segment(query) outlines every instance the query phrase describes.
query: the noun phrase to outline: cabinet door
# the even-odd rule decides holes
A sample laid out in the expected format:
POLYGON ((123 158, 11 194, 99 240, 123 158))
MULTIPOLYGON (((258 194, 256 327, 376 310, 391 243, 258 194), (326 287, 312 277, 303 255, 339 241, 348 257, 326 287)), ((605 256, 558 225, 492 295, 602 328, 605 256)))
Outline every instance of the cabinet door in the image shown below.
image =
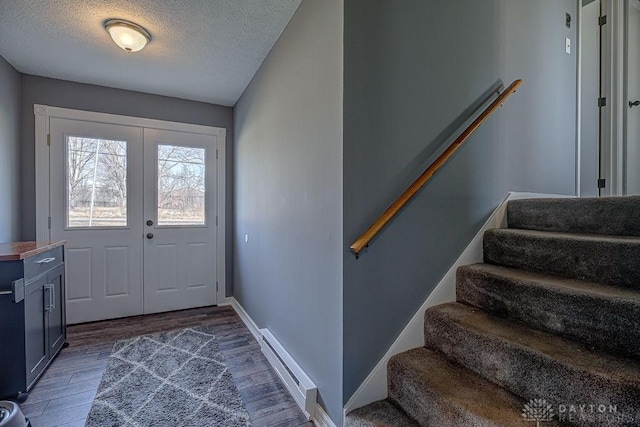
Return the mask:
POLYGON ((66 338, 65 315, 65 303, 64 292, 65 288, 64 273, 64 264, 53 269, 47 273, 47 283, 45 297, 45 306, 48 312, 48 341, 49 357, 53 357, 63 344, 66 338))
POLYGON ((47 364, 49 358, 48 353, 48 346, 46 330, 45 293, 46 276, 43 275, 28 283, 25 288, 25 298, 24 302, 25 312, 25 342, 27 370, 26 374, 27 380, 27 385, 30 386, 47 364))

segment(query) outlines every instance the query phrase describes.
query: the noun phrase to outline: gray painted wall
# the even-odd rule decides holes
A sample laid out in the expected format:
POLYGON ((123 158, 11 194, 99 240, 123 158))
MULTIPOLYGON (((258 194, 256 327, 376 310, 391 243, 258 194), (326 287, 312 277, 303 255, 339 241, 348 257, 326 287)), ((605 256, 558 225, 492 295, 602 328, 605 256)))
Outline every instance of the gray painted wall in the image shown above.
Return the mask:
POLYGON ((350 0, 345 2, 344 83, 344 389, 343 400, 348 400, 503 197, 510 191, 575 194, 576 55, 564 53, 566 35, 576 42, 576 28, 565 28, 565 11, 576 19, 576 0, 467 0, 447 1, 425 0, 350 0), (436 150, 441 133, 500 78, 507 84, 517 78, 524 78, 524 86, 469 142, 388 227, 356 262, 348 247, 424 168, 426 159, 436 150))
POLYGON ((235 202, 236 222, 234 295, 260 328, 268 328, 318 386, 321 403, 333 420, 341 425, 342 391, 342 118, 343 0, 304 0, 235 108, 235 202))
POLYGON ((0 193, 0 242, 7 242, 19 240, 20 236, 20 207, 19 203, 20 185, 20 101, 20 74, 0 55, 0 182, 2 186, 0 193))
POLYGON ((35 121, 33 105, 38 104, 74 109, 195 124, 227 128, 226 191, 226 214, 227 218, 226 231, 227 239, 226 246, 227 262, 226 271, 228 296, 232 294, 233 238, 233 193, 233 112, 232 108, 198 102, 105 87, 27 75, 22 75, 22 163, 23 194, 21 212, 23 220, 22 227, 22 238, 28 240, 35 239, 35 150, 34 143, 35 121))

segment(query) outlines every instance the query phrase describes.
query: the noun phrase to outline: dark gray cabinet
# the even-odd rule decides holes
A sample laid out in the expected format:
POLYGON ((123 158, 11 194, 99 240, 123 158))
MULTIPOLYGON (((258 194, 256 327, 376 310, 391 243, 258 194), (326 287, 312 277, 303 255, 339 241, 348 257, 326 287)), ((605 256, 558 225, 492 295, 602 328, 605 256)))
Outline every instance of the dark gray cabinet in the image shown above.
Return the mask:
MULTIPOLYGON (((46 275, 38 278, 25 285, 24 313, 25 313, 25 345, 26 371, 26 385, 31 384, 44 369, 49 359, 48 350, 48 346, 46 338, 46 317, 44 307, 45 297, 46 275)), ((24 387, 21 391, 28 391, 24 387)))
POLYGON ((36 245, 36 249, 28 250, 32 246, 26 246, 11 253, 0 244, 0 397, 17 397, 25 400, 28 392, 66 342, 64 251, 60 243, 46 244, 38 244, 34 242, 21 242, 36 245))
POLYGON ((48 322, 45 329, 48 333, 47 341, 49 354, 56 354, 66 341, 66 325, 64 309, 65 300, 64 299, 64 285, 65 281, 64 272, 64 264, 57 266, 47 273, 47 282, 48 288, 45 288, 45 305, 49 300, 48 313, 45 318, 48 322))

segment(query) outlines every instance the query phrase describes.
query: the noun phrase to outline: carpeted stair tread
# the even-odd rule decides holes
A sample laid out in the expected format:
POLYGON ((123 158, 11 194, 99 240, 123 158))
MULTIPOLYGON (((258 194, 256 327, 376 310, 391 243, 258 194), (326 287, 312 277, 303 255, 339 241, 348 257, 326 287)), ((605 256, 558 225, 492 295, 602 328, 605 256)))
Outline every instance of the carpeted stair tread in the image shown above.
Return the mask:
MULTIPOLYGON (((530 427, 531 423, 523 419, 521 414, 525 401, 484 379, 465 368, 447 360, 435 352, 425 348, 419 348, 396 355, 389 362, 388 369, 389 397, 398 403, 406 413, 418 421, 421 426, 516 426, 530 427)), ((551 422, 545 424, 550 426, 557 425, 551 422)))
MULTIPOLYGON (((485 263, 460 267, 457 272, 456 292, 458 301, 429 308, 425 314, 424 328, 425 346, 393 356, 388 363, 388 399, 357 410, 347 416, 345 425, 354 427, 427 426, 529 426, 537 424, 525 418, 524 404, 538 398, 530 405, 550 405, 560 414, 563 407, 616 407, 620 413, 606 418, 608 426, 632 425, 640 412, 640 196, 627 197, 579 199, 538 199, 510 201, 507 207, 508 228, 485 231, 483 246, 485 263)), ((581 426, 596 425, 578 413, 577 418, 560 420, 581 426)), ((539 420, 546 426, 559 425, 558 421, 539 420)))
POLYGON ((508 228, 575 233, 616 235, 621 236, 640 236, 640 221, 637 216, 640 211, 640 196, 630 196, 626 197, 568 198, 525 199, 509 201, 507 207, 508 228))
POLYGON ((401 409, 388 400, 381 400, 350 412, 345 419, 344 427, 418 427, 418 424, 407 416, 401 409))
POLYGON ((457 273, 466 272, 473 272, 486 275, 488 277, 498 277, 508 279, 512 281, 521 281, 531 285, 544 287, 550 290, 557 288, 562 288, 569 292, 584 293, 603 298, 615 300, 628 300, 640 304, 640 290, 624 287, 606 285, 596 282, 576 279, 536 272, 532 272, 493 264, 483 263, 460 266, 457 273))
POLYGON ((614 285, 640 289, 640 238, 636 237, 590 235, 510 229, 493 229, 484 232, 484 262, 503 266, 614 285))
POLYGON ((457 303, 449 303, 428 309, 425 318, 425 338, 426 346, 442 353, 449 359, 466 367, 517 395, 527 399, 544 397, 551 402, 559 403, 596 401, 603 404, 616 404, 631 411, 640 411, 640 367, 637 361, 596 351, 582 344, 505 319, 490 315, 476 308, 457 303))
POLYGON ((632 289, 536 273, 489 264, 474 264, 460 267, 457 271, 457 300, 494 314, 523 322, 537 328, 564 335, 601 348, 635 357, 640 356, 640 291, 632 289))

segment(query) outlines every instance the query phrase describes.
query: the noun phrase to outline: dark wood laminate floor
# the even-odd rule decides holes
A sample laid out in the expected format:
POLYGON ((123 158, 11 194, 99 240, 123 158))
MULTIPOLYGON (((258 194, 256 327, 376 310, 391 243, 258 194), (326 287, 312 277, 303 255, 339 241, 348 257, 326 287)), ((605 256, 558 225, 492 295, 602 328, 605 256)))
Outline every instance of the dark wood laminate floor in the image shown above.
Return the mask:
MULTIPOLYGON (((284 427, 313 426, 305 417, 261 352, 259 345, 231 307, 209 307, 203 308, 143 316, 70 326, 68 330, 69 347, 63 350, 31 391, 28 400, 20 406, 34 427, 83 427, 113 344, 117 340, 168 330, 204 324, 215 324, 217 341, 251 418, 253 426, 280 426, 284 427)), ((203 419, 202 427, 209 426, 203 419)))

